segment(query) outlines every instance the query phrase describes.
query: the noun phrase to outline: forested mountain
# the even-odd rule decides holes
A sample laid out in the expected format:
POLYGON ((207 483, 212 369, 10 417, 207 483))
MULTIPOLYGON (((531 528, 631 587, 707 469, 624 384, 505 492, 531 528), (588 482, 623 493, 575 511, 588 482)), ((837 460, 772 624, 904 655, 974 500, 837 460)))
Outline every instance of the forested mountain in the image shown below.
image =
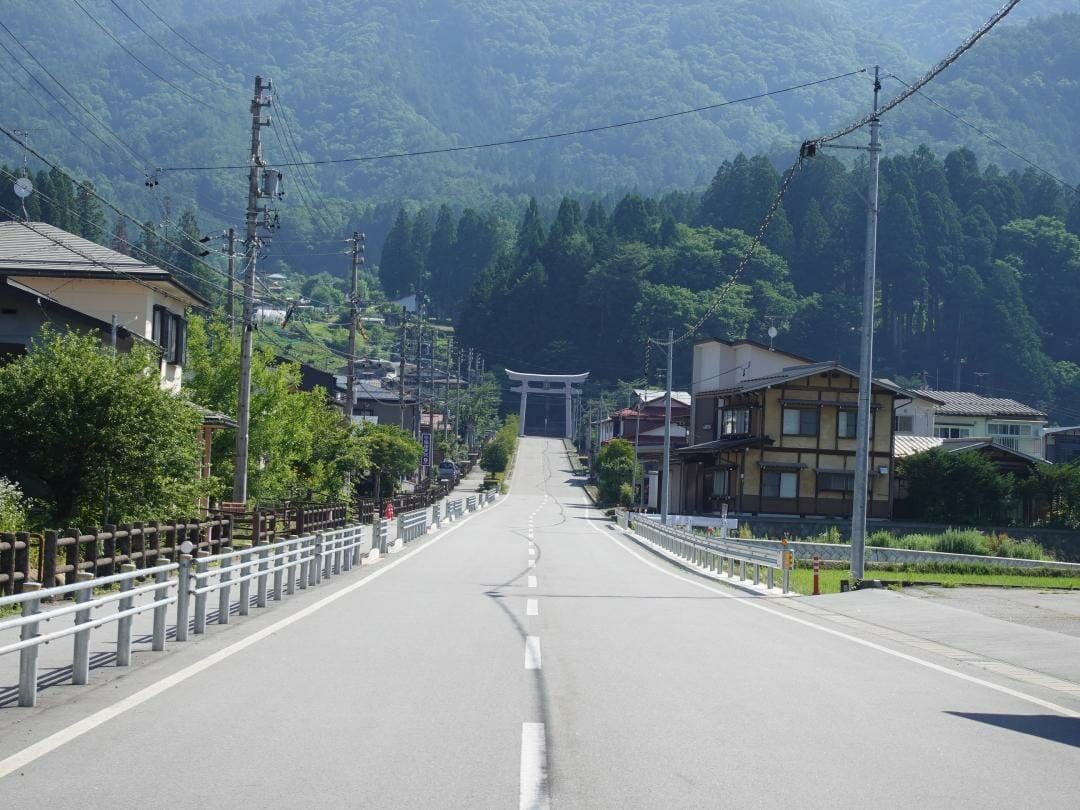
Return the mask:
MULTIPOLYGON (((461 338, 500 365, 566 371, 588 368, 599 380, 651 377, 663 361, 656 349, 647 367, 645 339, 673 328, 678 336, 700 325, 696 335, 765 340, 770 325, 779 328, 778 345, 817 359, 837 359, 856 366, 865 227, 865 164, 850 169, 828 155, 808 161, 794 180, 762 246, 731 289, 725 291, 775 195, 781 179, 765 156, 724 162, 703 194, 627 195, 612 208, 565 197, 548 225, 534 200, 512 234, 501 219, 467 210, 458 218, 447 208, 399 214, 383 251, 382 279, 391 295, 422 287, 442 314, 457 316, 461 338)), ((1080 344, 1073 320, 1080 307, 1080 196, 1034 170, 1005 174, 993 165, 980 166, 972 152, 958 149, 940 160, 926 147, 882 161, 877 370, 911 384, 985 391, 1048 407, 1059 420, 1080 421, 1080 344)), ((676 353, 676 384, 688 384, 689 340, 676 353)))
MULTIPOLYGON (((653 2, 630 0, 528 2, 524 0, 456 0, 257 2, 80 0, 87 13, 67 0, 8 0, 3 21, 16 40, 1 30, 0 81, 8 125, 29 131, 32 142, 144 215, 159 216, 167 196, 176 210, 194 199, 204 217, 236 221, 244 194, 243 171, 167 172, 152 192, 143 187, 144 174, 156 167, 244 165, 250 84, 257 70, 276 80, 277 124, 265 133, 269 159, 287 160, 294 144, 305 157, 334 158, 427 149, 570 129, 707 105, 879 63, 909 80, 997 7, 997 0, 765 0, 653 2), (42 69, 48 69, 87 109, 83 111, 42 69), (111 127, 128 145, 119 145, 89 113, 111 127), (176 25, 174 34, 149 10, 176 25), (46 109, 75 129, 61 128, 46 109)), ((863 76, 693 116, 563 140, 452 155, 331 165, 287 172, 286 226, 290 237, 336 237, 371 202, 444 200, 473 205, 574 193, 648 192, 706 184, 717 164, 741 151, 786 160, 794 145, 867 109, 869 85, 863 76)), ((1017 23, 1071 6, 1064 0, 1031 0, 934 86, 934 95, 1013 145, 1034 146, 1049 168, 1080 179, 1076 127, 1064 125, 1077 103, 1079 16, 1017 23)), ((890 148, 985 146, 978 135, 917 98, 889 121, 890 148)), ((0 158, 16 163, 19 151, 4 143, 0 158)), ((1015 162, 1005 153, 989 155, 1007 167, 1015 162)))

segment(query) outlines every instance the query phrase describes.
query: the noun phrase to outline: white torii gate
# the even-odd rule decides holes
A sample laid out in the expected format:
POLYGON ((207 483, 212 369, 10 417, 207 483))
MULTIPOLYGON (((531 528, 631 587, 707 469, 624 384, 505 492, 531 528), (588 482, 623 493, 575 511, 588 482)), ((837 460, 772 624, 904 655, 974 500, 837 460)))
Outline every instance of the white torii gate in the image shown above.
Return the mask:
POLYGON ((520 395, 519 421, 520 419, 519 435, 524 437, 528 393, 545 394, 563 394, 565 398, 565 438, 573 438, 574 429, 573 418, 573 397, 582 395, 582 389, 573 387, 575 384, 582 385, 589 376, 588 372, 577 374, 533 374, 516 372, 507 369, 506 373, 511 382, 519 383, 510 390, 520 395))

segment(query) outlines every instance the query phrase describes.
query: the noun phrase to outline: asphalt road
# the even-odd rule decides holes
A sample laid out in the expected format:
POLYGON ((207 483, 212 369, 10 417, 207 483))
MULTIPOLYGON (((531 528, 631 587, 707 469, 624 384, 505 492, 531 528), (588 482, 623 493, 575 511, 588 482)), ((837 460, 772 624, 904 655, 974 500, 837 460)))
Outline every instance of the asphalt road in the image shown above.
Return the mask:
POLYGON ((523 440, 509 495, 469 520, 362 574, 249 622, 244 630, 212 636, 74 700, 0 724, 0 774, 14 762, 19 767, 0 779, 0 807, 172 807, 557 808, 804 807, 1074 807, 1080 786, 1080 702, 927 653, 923 655, 783 607, 781 601, 749 596, 706 582, 662 562, 597 518, 571 474, 560 441, 523 440))

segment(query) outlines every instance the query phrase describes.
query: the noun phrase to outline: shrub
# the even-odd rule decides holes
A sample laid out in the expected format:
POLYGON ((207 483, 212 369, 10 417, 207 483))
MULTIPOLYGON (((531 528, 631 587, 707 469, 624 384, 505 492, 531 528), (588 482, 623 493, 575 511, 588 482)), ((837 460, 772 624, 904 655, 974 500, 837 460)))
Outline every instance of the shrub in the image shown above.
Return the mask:
POLYGON ((613 439, 602 448, 597 457, 596 465, 600 498, 604 503, 614 503, 619 502, 622 487, 630 484, 633 479, 637 463, 633 446, 627 440, 613 439))
POLYGON ((932 550, 942 552, 957 554, 986 555, 990 553, 990 549, 983 534, 972 530, 948 530, 937 539, 932 550))
POLYGON ((630 484, 624 483, 619 488, 618 502, 620 506, 629 507, 633 505, 634 501, 634 492, 633 488, 630 484))
POLYGON ((880 530, 870 534, 867 538, 866 543, 869 546, 884 548, 890 548, 896 546, 896 538, 889 532, 880 530))
POLYGON ((29 516, 29 503, 18 486, 0 475, 0 532, 14 532, 26 529, 29 516))

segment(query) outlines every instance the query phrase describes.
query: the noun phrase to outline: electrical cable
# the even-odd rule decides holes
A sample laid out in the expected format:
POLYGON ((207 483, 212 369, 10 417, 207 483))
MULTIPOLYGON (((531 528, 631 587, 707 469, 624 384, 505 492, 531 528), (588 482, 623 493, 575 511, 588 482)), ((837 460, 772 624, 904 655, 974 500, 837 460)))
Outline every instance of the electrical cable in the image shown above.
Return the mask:
POLYGON ((151 67, 126 46, 78 0, 72 0, 87 17, 132 59, 145 69, 149 73, 191 101, 207 109, 221 112, 225 112, 215 106, 185 91, 182 87, 167 79, 151 67))
POLYGON ((212 314, 210 308, 197 304, 193 304, 177 295, 158 288, 136 276, 117 269, 66 243, 48 234, 37 228, 32 224, 21 220, 18 215, 0 204, 0 212, 10 218, 11 221, 27 229, 45 239, 61 247, 74 253, 94 265, 100 267, 116 276, 135 283, 182 304, 186 308, 196 309, 212 314))
POLYGON ((912 85, 907 85, 907 89, 898 96, 883 105, 875 112, 871 112, 856 122, 832 133, 805 142, 803 146, 803 154, 810 150, 811 145, 815 147, 838 139, 859 129, 892 110, 908 99, 935 78, 964 54, 1011 12, 1021 0, 1008 0, 992 17, 949 54, 930 69, 912 85))
POLYGON ((116 0, 108 0, 129 22, 159 48, 179 64, 199 77, 219 84, 225 87, 229 87, 226 83, 219 79, 204 73, 196 68, 187 63, 166 47, 133 18, 116 0))
MULTIPOLYGON (((93 152, 100 159, 106 162, 103 154, 98 148, 92 147, 79 133, 78 121, 75 121, 75 126, 71 125, 50 109, 25 85, 14 75, 14 74, 9 72, 8 77, 49 116, 55 120, 89 151, 93 152)), ((100 138, 97 133, 90 132, 110 153, 114 154, 113 147, 100 138)), ((43 88, 65 113, 71 114, 47 88, 43 88)), ((1 41, 0 47, 8 53, 14 59, 20 68, 26 69, 11 53, 1 41)))
MULTIPOLYGON (((99 117, 92 111, 53 74, 18 38, 0 19, 0 26, 30 58, 66 95, 72 99, 81 110, 89 116, 134 157, 140 171, 146 173, 146 167, 150 164, 143 157, 99 117)), ((3 46, 5 50, 20 67, 59 104, 63 106, 47 87, 24 66, 7 47, 3 46)), ((103 140, 94 131, 87 129, 111 151, 112 147, 103 140)))
MULTIPOLYGON (((1073 192, 1077 193, 1080 189, 1046 169, 1004 143, 993 135, 954 111, 933 97, 919 90, 917 94, 953 118, 982 136, 990 142, 1022 162, 1073 192)), ((906 87, 912 86, 892 72, 884 77, 893 79, 906 87)))
POLYGON ((319 210, 312 210, 313 215, 318 217, 326 232, 330 234, 334 230, 327 218, 328 214, 325 199, 318 193, 318 186, 308 167, 302 163, 303 157, 299 147, 298 141, 294 135, 289 115, 284 105, 284 101, 279 88, 275 88, 281 120, 284 126, 285 143, 291 144, 291 152, 298 168, 300 176, 306 180, 313 196, 319 204, 319 210))
MULTIPOLYGON (((713 104, 654 116, 566 131, 476 144, 437 148, 408 152, 390 153, 342 158, 330 158, 289 163, 267 164, 277 168, 290 168, 297 165, 311 166, 343 164, 453 153, 558 139, 645 124, 713 110, 800 90, 865 73, 867 68, 859 69, 790 86, 713 104)), ((219 165, 215 166, 195 166, 165 167, 161 171, 209 171, 250 169, 249 165, 219 165)))
POLYGON ((225 63, 203 50, 193 42, 187 38, 171 25, 155 10, 144 0, 137 0, 146 9, 173 34, 187 45, 196 51, 219 65, 223 67, 228 67, 225 63))

